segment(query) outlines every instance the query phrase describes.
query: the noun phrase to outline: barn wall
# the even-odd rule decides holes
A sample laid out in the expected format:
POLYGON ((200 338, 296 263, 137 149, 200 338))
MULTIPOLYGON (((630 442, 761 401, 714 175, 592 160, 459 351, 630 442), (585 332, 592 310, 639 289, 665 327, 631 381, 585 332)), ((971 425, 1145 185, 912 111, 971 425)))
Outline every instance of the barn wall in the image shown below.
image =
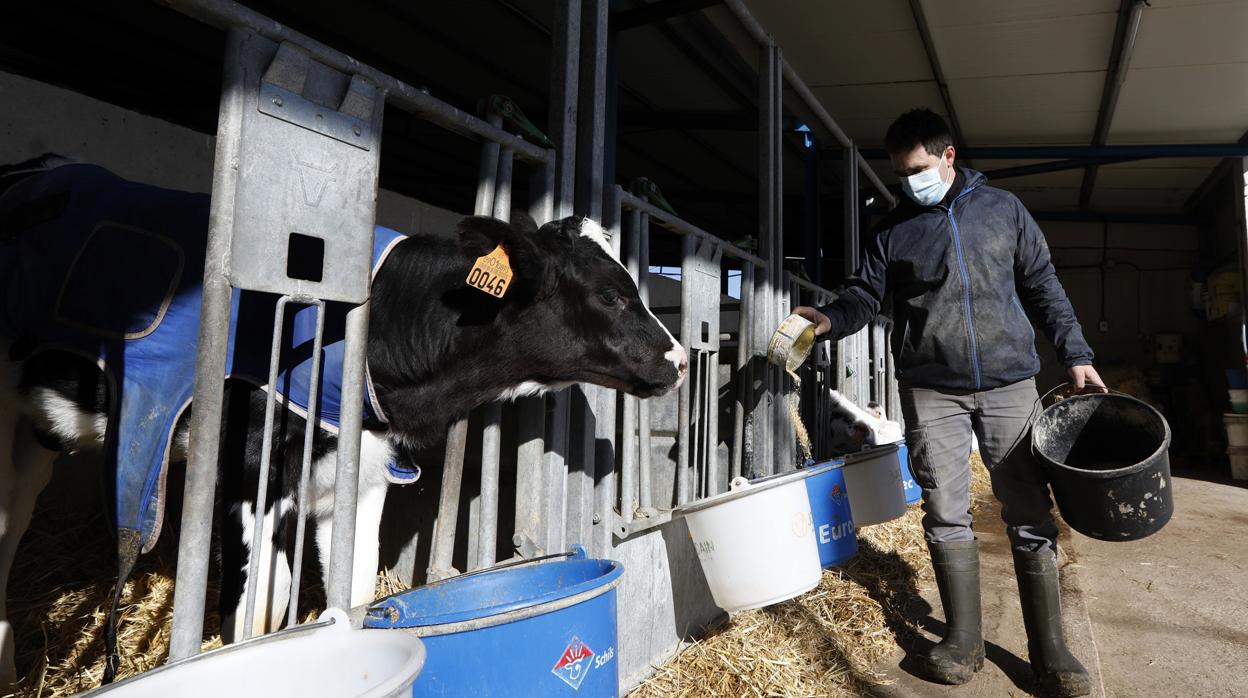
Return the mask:
MULTIPOLYGON (((211 188, 215 137, 112 105, 78 93, 8 73, 0 73, 0 163, 10 163, 52 152, 97 163, 128 179, 185 191, 208 192, 211 188)), ((411 198, 383 190, 378 195, 377 223, 408 233, 450 234, 461 214, 434 207, 411 198)))
MULTIPOLYGON (((1097 356, 1096 366, 1114 370, 1135 366, 1145 370, 1155 367, 1155 336, 1160 333, 1183 333, 1189 347, 1199 323, 1190 310, 1190 274, 1199 257, 1198 229, 1193 225, 1112 224, 1051 222, 1042 224, 1059 277, 1073 305, 1088 340, 1097 356), (1101 281, 1102 254, 1116 264, 1105 271, 1104 294, 1101 281), (1108 331, 1101 331, 1098 324, 1103 317, 1108 323, 1108 331), (1105 253, 1100 247, 1108 234, 1105 253)), ((1058 363, 1052 346, 1042 335, 1037 344, 1043 367, 1040 382, 1048 387, 1064 379, 1065 371, 1058 363)))

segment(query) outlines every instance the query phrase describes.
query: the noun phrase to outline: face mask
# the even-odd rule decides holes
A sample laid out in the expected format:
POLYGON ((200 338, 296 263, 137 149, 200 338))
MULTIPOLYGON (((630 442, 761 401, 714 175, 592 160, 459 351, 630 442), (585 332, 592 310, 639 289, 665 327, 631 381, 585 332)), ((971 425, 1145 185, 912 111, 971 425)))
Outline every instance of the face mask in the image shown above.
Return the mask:
POLYGON ((941 202, 953 182, 942 182, 939 164, 912 176, 901 178, 901 185, 904 192, 914 201, 922 206, 931 206, 941 202))

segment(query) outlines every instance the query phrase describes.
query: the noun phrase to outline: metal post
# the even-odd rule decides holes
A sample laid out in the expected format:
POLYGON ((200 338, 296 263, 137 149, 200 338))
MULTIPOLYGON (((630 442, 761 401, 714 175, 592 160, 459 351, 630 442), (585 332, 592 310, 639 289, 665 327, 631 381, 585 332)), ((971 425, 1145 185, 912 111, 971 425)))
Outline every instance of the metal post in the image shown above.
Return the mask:
POLYGON ((694 258, 697 240, 692 236, 687 235, 682 238, 680 325, 679 335, 681 344, 694 355, 690 358, 694 369, 678 390, 677 431, 677 469, 675 478, 676 500, 678 506, 689 502, 689 468, 696 446, 690 439, 690 429, 691 391, 697 378, 696 364, 698 352, 691 348, 693 343, 694 289, 694 258))
MULTIPOLYGON (((637 496, 638 454, 637 426, 638 416, 638 399, 634 396, 625 394, 623 398, 622 453, 622 465, 620 477, 620 515, 625 523, 632 522, 638 505, 637 496)), ((628 214, 628 224, 626 230, 627 251, 624 255, 626 268, 636 283, 639 274, 640 240, 643 214, 638 209, 631 209, 628 214)))
MULTIPOLYGON (((552 37, 552 77, 549 121, 551 138, 555 145, 554 219, 570 216, 573 210, 576 175, 577 125, 580 64, 581 0, 556 0, 553 16, 552 37)), ((571 389, 557 392, 549 397, 550 409, 547 427, 546 500, 548 508, 546 518, 546 550, 560 550, 564 548, 567 513, 568 456, 570 451, 571 389)))
POLYGON ((1241 290, 1240 317, 1240 338, 1241 348, 1248 355, 1248 157, 1242 157, 1238 167, 1234 169, 1233 185, 1234 199, 1232 204, 1239 222, 1238 241, 1241 290))
MULTIPOLYGON (((760 254, 767 262, 764 284, 758 285, 759 300, 755 310, 759 325, 758 346, 764 347, 780 318, 781 276, 783 271, 781 185, 782 69, 783 62, 778 48, 769 40, 760 48, 760 145, 759 149, 760 201, 760 254)), ((780 377, 777 369, 768 365, 765 372, 764 391, 760 405, 762 412, 756 415, 756 454, 762 457, 761 469, 755 466, 755 475, 774 473, 778 453, 776 435, 781 431, 780 377)))
MULTIPOLYGON (((615 510, 616 490, 615 471, 617 459, 616 438, 617 416, 617 390, 598 386, 595 410, 594 459, 595 464, 593 534, 591 541, 595 554, 608 557, 612 546, 612 523, 615 510)), ((622 237, 621 205, 618 187, 612 186, 603 192, 605 217, 604 227, 611 231, 611 246, 613 256, 619 260, 622 237)))
POLYGON ((441 491, 435 526, 429 567, 427 571, 427 581, 432 582, 454 576, 459 573, 453 566, 455 538, 466 448, 468 423, 466 417, 455 422, 448 432, 443 468, 441 491))
POLYGON ((231 293, 227 275, 233 230, 237 167, 246 79, 242 58, 243 46, 250 34, 234 28, 227 33, 215 158, 196 361, 194 405, 191 416, 190 439, 179 544, 170 649, 170 660, 184 659, 199 653, 202 645, 204 613, 220 441, 231 293))
MULTIPOLYGON (((358 477, 363 410, 347 409, 341 411, 339 436, 337 444, 337 463, 327 595, 327 603, 332 607, 349 608, 352 600, 351 588, 354 553, 358 488, 358 477)), ((342 391, 342 405, 362 405, 364 397, 364 375, 369 314, 369 302, 364 302, 347 312, 344 348, 342 391)))
POLYGON ((752 310, 753 304, 755 267, 753 263, 747 261, 742 263, 738 325, 738 348, 735 372, 738 390, 737 402, 734 407, 734 422, 733 445, 731 457, 730 478, 742 476, 744 463, 750 462, 745 453, 747 444, 750 440, 747 434, 746 412, 749 408, 750 398, 753 391, 751 363, 754 330, 753 325, 752 310))
MULTIPOLYGON (((516 402, 518 448, 517 461, 515 522, 513 544, 521 557, 535 557, 547 553, 549 542, 543 530, 548 513, 543 508, 546 498, 544 487, 547 478, 544 472, 546 401, 544 397, 526 397, 516 402)), ((555 159, 552 152, 550 160, 535 170, 530 178, 530 197, 529 214, 539 226, 552 219, 554 212, 554 187, 555 159)))
MULTIPOLYGON (((252 635, 258 589, 260 585, 259 572, 262 544, 265 533, 263 524, 268 503, 267 494, 272 452, 272 441, 276 404, 282 340, 286 307, 290 300, 290 296, 283 296, 277 302, 274 315, 274 326, 267 383, 270 388, 266 393, 260 464, 253 522, 253 530, 248 559, 247 588, 245 603, 243 640, 249 639, 252 635)), ((281 511, 274 511, 274 522, 281 521, 281 511)), ((305 429, 313 432, 314 426, 310 420, 305 429)), ((311 383, 311 390, 315 392, 317 384, 311 383)), ((315 407, 316 402, 310 402, 309 407, 315 407)), ((319 351, 313 355, 319 357, 319 351)), ((318 318, 318 325, 323 326, 318 318)))
MULTIPOLYGON (((652 454, 651 430, 652 432, 651 406, 649 400, 642 400, 638 402, 639 496, 639 509, 648 515, 654 512, 653 501, 652 454)), ((650 302, 649 283, 650 216, 643 212, 640 218, 638 232, 638 242, 637 281, 641 302, 648 306, 650 302)))
MULTIPOLYGON (((287 627, 293 626, 298 623, 299 594, 301 587, 303 557, 307 520, 305 513, 310 511, 309 488, 313 460, 314 438, 317 432, 316 424, 319 411, 318 393, 321 377, 322 351, 324 329, 325 303, 317 300, 317 324, 314 337, 313 356, 308 399, 308 414, 305 429, 298 488, 296 525, 287 619, 287 627)), ((275 516, 276 521, 281 521, 280 513, 275 516)), ((249 579, 254 580, 255 576, 250 574, 249 579)), ((251 625, 248 621, 248 631, 251 625)))
MULTIPOLYGON (((496 560, 500 477, 502 404, 495 402, 485 407, 483 416, 482 457, 477 545, 476 568, 492 566, 496 560)), ((513 152, 510 148, 496 148, 498 156, 493 184, 492 214, 497 219, 509 221, 511 216, 511 204, 513 152)))

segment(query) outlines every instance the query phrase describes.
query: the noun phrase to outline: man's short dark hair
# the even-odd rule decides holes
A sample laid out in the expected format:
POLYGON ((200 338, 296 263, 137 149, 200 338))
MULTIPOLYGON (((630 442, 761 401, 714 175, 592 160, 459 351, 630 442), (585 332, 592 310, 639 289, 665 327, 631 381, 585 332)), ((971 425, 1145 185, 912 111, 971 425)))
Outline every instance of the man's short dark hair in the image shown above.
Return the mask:
POLYGON ((946 121, 939 115, 927 108, 916 108, 902 114, 890 125, 885 136, 885 148, 891 154, 908 153, 921 144, 929 155, 940 156, 953 142, 952 135, 946 121))

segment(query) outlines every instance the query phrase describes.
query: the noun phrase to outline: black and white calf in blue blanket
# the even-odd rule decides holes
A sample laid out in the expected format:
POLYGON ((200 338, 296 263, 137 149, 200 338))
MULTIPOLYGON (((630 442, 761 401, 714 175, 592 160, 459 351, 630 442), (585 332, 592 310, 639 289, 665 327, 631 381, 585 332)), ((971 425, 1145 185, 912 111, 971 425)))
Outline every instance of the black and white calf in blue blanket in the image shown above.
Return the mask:
MULTIPOLYGON (((146 424, 120 413, 144 390, 181 401, 192 373, 195 335, 162 339, 176 346, 155 349, 143 344, 172 326, 196 326, 209 197, 126 182, 101 168, 47 156, 0 170, 0 687, 14 678, 12 629, 4 616, 5 588, 16 548, 59 452, 102 447, 120 474, 129 465, 140 468, 141 497, 118 492, 119 529, 125 532, 122 509, 138 517, 131 532, 134 548, 151 548, 163 517, 164 465, 185 459, 189 405, 160 406, 150 395, 136 404, 170 416, 167 428, 155 422, 147 434, 125 433, 124 425, 146 424), (155 274, 136 265, 120 283, 96 273, 135 264, 135 259, 90 260, 131 245, 166 256, 155 274), (131 442, 157 438, 155 466, 126 463, 131 442), (156 391, 135 380, 140 370, 160 373, 156 391), (74 243, 63 249, 54 243, 62 238, 74 243), (33 298, 41 287, 49 298, 33 298)), ((459 223, 456 237, 400 236, 379 227, 373 274, 367 355, 368 395, 362 447, 352 604, 371 601, 378 561, 378 531, 382 508, 397 456, 438 442, 451 422, 478 406, 587 381, 647 398, 676 388, 687 374, 687 354, 641 301, 635 283, 610 253, 602 228, 588 219, 568 218, 531 230, 474 216, 459 223), (515 277, 503 298, 492 297, 464 283, 475 260, 500 245, 508 252, 515 277)), ((261 448, 265 390, 242 357, 252 339, 267 357, 272 330, 254 331, 242 320, 253 293, 235 297, 222 459, 223 632, 227 639, 241 637, 247 586, 247 549, 258 520, 271 550, 262 551, 257 599, 255 633, 275 629, 284 616, 289 569, 283 534, 293 510, 305 421, 296 408, 277 421, 270 507, 258 515, 254 502, 261 448)), ((324 401, 314 444, 310 517, 316 521, 316 549, 324 562, 330 537, 336 438, 324 401)), ((329 395, 339 374, 327 366, 322 390, 329 395)), ((326 355, 336 350, 332 329, 327 331, 326 355)), ((298 359, 283 364, 296 373, 298 359)))

